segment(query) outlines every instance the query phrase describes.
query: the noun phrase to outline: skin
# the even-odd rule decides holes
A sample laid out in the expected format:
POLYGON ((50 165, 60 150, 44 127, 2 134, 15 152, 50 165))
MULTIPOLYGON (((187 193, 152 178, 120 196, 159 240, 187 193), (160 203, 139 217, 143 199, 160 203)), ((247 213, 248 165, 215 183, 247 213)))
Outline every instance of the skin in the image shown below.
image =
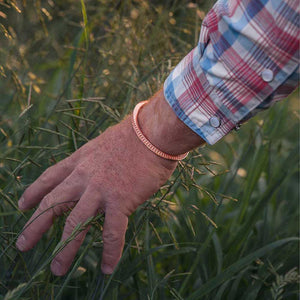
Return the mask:
MULTIPOLYGON (((167 180, 176 168, 177 162, 160 158, 146 148, 136 135, 131 124, 131 115, 118 124, 107 129, 104 133, 87 143, 67 158, 49 168, 33 183, 26 189, 19 201, 19 208, 24 211, 39 205, 31 218, 26 224, 23 231, 16 244, 17 248, 21 251, 26 251, 34 247, 44 234, 51 226, 55 218, 71 210, 65 224, 61 240, 65 240, 70 236, 77 224, 83 223, 100 212, 105 213, 105 218, 103 232, 103 250, 101 266, 103 274, 111 274, 119 261, 122 253, 128 221, 128 216, 134 212, 138 206, 151 197, 167 180)), ((204 143, 202 139, 178 119, 164 98, 162 90, 159 90, 141 110, 138 119, 141 128, 145 136, 157 147, 167 153, 175 155, 184 153, 204 143)), ((52 274, 59 276, 66 274, 87 233, 88 228, 81 232, 58 253, 51 263, 52 274)))

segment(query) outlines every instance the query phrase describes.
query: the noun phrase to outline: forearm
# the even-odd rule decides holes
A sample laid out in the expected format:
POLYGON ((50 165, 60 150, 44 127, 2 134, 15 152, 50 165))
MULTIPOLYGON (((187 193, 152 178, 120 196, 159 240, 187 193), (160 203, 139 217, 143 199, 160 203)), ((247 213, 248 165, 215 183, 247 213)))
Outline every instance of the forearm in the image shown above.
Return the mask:
POLYGON ((179 119, 165 99, 163 92, 163 89, 160 89, 141 110, 138 117, 138 121, 142 131, 149 141, 159 149, 164 152, 173 155, 183 154, 201 145, 206 142, 198 135, 194 132, 179 119))

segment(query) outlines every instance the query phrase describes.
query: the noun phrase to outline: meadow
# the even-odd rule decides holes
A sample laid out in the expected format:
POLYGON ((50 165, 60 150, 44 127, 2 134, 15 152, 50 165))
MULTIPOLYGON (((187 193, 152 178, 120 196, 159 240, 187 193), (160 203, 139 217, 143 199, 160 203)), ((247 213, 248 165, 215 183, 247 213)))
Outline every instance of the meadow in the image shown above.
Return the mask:
POLYGON ((50 0, 22 1, 0 1, 0 264, 0 300, 79 299, 167 299, 210 300, 299 299, 299 113, 298 92, 252 119, 237 131, 233 131, 214 146, 207 145, 192 152, 179 166, 165 186, 130 217, 122 259, 115 272, 110 276, 102 274, 100 268, 103 217, 99 216, 91 221, 92 227, 69 272, 63 277, 52 276, 49 266, 62 233, 65 217, 59 218, 34 249, 26 253, 18 252, 14 243, 33 211, 22 213, 16 204, 22 193, 45 169, 71 154, 82 145, 128 115, 136 103, 149 97, 159 89, 172 69, 197 43, 202 20, 214 2, 208 0, 190 1, 76 0, 54 1, 50 0))

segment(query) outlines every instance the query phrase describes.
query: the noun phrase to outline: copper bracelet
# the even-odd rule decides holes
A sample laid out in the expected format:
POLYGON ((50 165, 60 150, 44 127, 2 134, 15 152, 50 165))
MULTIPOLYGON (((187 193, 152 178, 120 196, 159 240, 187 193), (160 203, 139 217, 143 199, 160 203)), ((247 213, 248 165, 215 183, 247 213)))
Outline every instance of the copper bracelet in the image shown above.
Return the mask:
POLYGON ((173 160, 177 161, 182 160, 188 155, 188 152, 180 155, 171 155, 164 152, 160 150, 156 147, 146 138, 142 132, 138 123, 138 114, 140 110, 148 101, 143 101, 138 103, 135 107, 133 111, 132 118, 132 125, 135 132, 137 136, 147 148, 157 155, 165 159, 173 160))

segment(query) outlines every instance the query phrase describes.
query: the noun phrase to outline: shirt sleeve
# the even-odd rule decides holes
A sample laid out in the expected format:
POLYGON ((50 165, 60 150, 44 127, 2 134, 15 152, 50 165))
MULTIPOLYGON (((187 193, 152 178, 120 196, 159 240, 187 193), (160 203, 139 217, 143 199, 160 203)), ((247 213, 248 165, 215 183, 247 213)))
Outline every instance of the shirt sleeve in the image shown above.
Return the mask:
POLYGON ((260 111, 269 107, 274 103, 284 98, 294 90, 299 84, 299 8, 298 1, 292 0, 219 0, 207 15, 202 24, 198 45, 175 67, 164 83, 164 96, 178 117, 209 144, 214 144, 230 131, 260 111))

